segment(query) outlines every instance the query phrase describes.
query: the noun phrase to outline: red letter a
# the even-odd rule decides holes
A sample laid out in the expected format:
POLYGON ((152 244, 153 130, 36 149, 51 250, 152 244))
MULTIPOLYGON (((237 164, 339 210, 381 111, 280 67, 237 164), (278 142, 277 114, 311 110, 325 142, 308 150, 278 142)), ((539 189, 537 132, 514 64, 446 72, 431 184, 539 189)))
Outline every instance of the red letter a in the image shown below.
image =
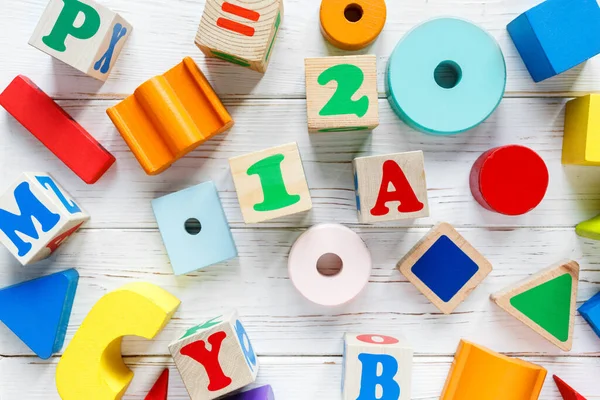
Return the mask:
POLYGON ((207 340, 211 347, 211 351, 207 351, 204 340, 200 340, 189 344, 183 347, 180 351, 182 355, 190 357, 201 364, 205 369, 209 379, 209 384, 207 389, 210 391, 217 391, 226 388, 233 380, 225 375, 219 363, 218 358, 222 342, 226 338, 226 334, 223 330, 212 334, 207 340))
POLYGON ((373 216, 383 216, 389 213, 389 209, 386 205, 387 202, 394 201, 399 201, 398 212, 405 213, 420 211, 425 206, 417 198, 404 173, 397 163, 392 160, 386 160, 383 165, 383 173, 382 180, 377 200, 375 205, 370 211, 373 216), (388 191, 389 182, 393 184, 395 191, 388 191))

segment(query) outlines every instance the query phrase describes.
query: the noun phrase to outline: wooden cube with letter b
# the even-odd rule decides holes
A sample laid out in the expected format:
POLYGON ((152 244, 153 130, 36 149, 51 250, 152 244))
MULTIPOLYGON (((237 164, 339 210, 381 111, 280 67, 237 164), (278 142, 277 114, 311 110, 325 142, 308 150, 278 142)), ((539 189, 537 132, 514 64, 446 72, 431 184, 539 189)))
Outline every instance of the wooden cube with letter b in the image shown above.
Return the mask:
POLYGON ((353 162, 357 205, 359 219, 360 223, 370 223, 384 221, 418 218, 429 216, 428 198, 424 167, 424 159, 422 150, 412 152, 355 158, 353 162))
POLYGON ((406 341, 390 336, 371 334, 354 334, 346 333, 344 340, 344 351, 342 381, 343 400, 370 399, 384 399, 411 400, 411 381, 413 358, 413 349, 406 341))
POLYGON ((298 147, 296 143, 287 144, 236 157, 229 159, 232 174, 243 218, 246 223, 256 223, 309 210, 313 207, 298 147))
POLYGON ((0 242, 24 265, 41 260, 49 256, 90 218, 77 204, 67 192, 47 173, 32 173, 26 172, 0 196, 0 242))
POLYGON ((262 73, 266 72, 273 50, 275 40, 281 24, 283 15, 283 0, 207 0, 195 40, 196 44, 206 56, 219 58, 224 60, 262 73))
POLYGON ((357 55, 349 56, 314 58, 305 59, 306 89, 308 128, 310 132, 331 132, 338 131, 371 130, 379 125, 376 55, 357 55))
POLYGON ((105 81, 108 77, 112 68, 132 30, 132 26, 118 14, 92 0, 50 0, 28 44, 68 64, 82 72, 97 79, 105 81))
POLYGON ((237 312, 233 311, 229 313, 215 317, 189 329, 177 340, 169 345, 169 349, 188 392, 192 400, 210 400, 223 396, 255 381, 259 367, 257 357, 244 327, 238 318, 237 312))

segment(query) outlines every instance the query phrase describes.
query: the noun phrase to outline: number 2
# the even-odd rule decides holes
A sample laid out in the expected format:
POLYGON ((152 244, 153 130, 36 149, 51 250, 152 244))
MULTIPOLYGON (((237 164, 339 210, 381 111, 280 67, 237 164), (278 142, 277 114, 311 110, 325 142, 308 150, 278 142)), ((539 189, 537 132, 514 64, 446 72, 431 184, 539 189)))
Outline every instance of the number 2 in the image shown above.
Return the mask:
POLYGON ((339 64, 327 69, 320 74, 317 81, 322 87, 333 81, 337 81, 337 89, 331 98, 319 112, 319 116, 325 116, 349 114, 353 114, 359 117, 363 117, 366 114, 369 107, 369 100, 366 95, 357 100, 352 100, 352 96, 359 90, 363 83, 364 79, 364 72, 358 67, 351 64, 339 64))

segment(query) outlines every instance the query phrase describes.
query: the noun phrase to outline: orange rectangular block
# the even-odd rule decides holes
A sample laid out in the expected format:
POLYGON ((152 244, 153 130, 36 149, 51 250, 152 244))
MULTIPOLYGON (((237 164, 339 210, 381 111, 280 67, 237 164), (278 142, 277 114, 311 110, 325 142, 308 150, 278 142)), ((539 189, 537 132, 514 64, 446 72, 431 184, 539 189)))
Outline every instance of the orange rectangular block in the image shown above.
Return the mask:
POLYGON ((137 88, 134 93, 115 106, 107 109, 107 113, 147 174, 154 175, 161 173, 177 160, 210 138, 231 128, 234 121, 201 71, 190 57, 186 57, 182 62, 163 74, 150 79, 137 88))

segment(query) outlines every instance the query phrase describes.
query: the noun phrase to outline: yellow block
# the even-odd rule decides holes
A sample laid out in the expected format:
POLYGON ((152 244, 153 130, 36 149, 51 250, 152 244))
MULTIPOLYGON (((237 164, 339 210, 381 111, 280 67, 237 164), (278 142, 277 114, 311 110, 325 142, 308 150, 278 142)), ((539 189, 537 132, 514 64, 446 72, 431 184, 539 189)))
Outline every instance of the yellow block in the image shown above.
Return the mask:
POLYGON ((102 297, 94 306, 82 323, 63 355, 57 366, 56 381, 58 392, 63 400, 112 400, 121 399, 132 379, 134 374, 124 363, 121 356, 121 342, 123 336, 133 335, 151 339, 159 333, 169 321, 180 304, 180 300, 161 288, 149 283, 138 282, 126 285, 102 297))
POLYGON ((600 94, 590 94, 570 101, 566 104, 564 135, 563 144, 562 163, 579 165, 600 166, 600 94))
POLYGON ((543 367, 518 359, 508 357, 467 341, 461 340, 450 371, 440 400, 537 400, 543 385, 547 372, 543 367))

